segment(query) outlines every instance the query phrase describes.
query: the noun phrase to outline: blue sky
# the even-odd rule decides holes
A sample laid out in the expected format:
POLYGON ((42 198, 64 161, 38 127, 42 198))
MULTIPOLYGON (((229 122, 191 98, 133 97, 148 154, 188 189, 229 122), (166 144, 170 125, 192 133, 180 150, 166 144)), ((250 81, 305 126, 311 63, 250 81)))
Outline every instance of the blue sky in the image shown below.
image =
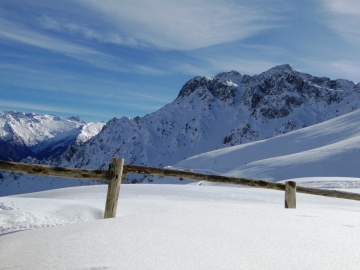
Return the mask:
POLYGON ((318 76, 326 76, 333 79, 342 78, 360 83, 360 0, 333 1, 329 0, 312 0, 294 1, 280 0, 224 1, 204 0, 190 1, 156 0, 61 0, 0 0, 0 110, 13 110, 66 117, 77 115, 86 121, 107 121, 113 118, 143 116, 156 110, 175 99, 185 82, 197 75, 213 76, 222 71, 236 70, 243 74, 258 74, 274 66, 287 63, 293 66, 296 70, 318 76))

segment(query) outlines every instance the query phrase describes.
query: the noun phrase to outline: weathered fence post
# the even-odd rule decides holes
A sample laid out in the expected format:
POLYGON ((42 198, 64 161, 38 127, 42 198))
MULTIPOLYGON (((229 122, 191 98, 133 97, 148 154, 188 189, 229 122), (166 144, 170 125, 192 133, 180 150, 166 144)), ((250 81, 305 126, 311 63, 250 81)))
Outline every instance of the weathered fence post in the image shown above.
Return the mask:
POLYGON ((286 181, 285 184, 285 208, 296 208, 296 182, 292 181, 286 181))
POLYGON ((120 190, 120 186, 122 177, 124 163, 124 159, 122 158, 113 158, 110 165, 109 172, 110 178, 108 182, 108 188, 106 202, 104 218, 113 218, 116 216, 116 212, 118 203, 118 199, 120 190))

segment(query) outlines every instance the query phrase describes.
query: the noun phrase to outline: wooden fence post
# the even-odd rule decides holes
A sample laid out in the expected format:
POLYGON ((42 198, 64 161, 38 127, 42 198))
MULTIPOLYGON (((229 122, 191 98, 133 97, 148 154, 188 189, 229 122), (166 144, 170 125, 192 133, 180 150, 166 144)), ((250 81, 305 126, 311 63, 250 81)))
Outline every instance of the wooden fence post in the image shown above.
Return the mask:
POLYGON ((109 172, 110 178, 108 182, 108 186, 106 202, 104 218, 112 218, 116 217, 116 214, 120 189, 121 180, 122 176, 124 163, 124 159, 122 158, 113 158, 110 165, 109 172))
POLYGON ((292 181, 286 181, 285 184, 285 208, 296 208, 296 182, 292 181))

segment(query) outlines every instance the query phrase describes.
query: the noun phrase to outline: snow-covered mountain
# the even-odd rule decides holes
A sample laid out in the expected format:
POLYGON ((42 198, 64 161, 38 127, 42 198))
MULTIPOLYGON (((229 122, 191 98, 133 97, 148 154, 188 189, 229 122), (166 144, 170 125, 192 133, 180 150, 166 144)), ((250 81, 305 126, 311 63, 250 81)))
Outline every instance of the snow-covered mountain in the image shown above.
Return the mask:
POLYGON ((130 119, 126 117, 110 120, 99 134, 82 145, 72 147, 54 163, 61 166, 106 169, 112 157, 117 156, 124 157, 127 163, 139 164, 160 167, 176 163, 190 156, 220 148, 259 140, 268 138, 322 122, 355 110, 358 106, 360 99, 360 85, 346 80, 331 80, 325 77, 321 78, 298 72, 288 65, 281 65, 255 76, 242 75, 235 71, 221 73, 213 77, 196 77, 186 83, 175 100, 154 113, 141 117, 130 119))
POLYGON ((78 144, 83 143, 95 135, 99 133, 105 123, 92 123, 86 124, 78 117, 71 117, 66 119, 51 115, 40 115, 33 113, 27 113, 12 111, 5 112, 0 112, 0 159, 18 161, 29 156, 39 159, 47 158, 61 154, 67 149, 69 145, 76 143, 78 144))
MULTIPOLYGON (((157 111, 143 117, 112 119, 104 126, 99 134, 80 145, 73 145, 63 154, 55 158, 42 161, 42 163, 59 166, 98 169, 107 169, 112 157, 124 157, 126 163, 160 167, 172 165, 191 156, 222 148, 266 139, 320 123, 356 110, 360 100, 360 83, 356 84, 343 79, 333 80, 325 77, 321 78, 298 72, 288 65, 281 65, 255 76, 243 75, 235 71, 221 73, 213 77, 195 77, 186 83, 175 100, 157 111)), ((90 183, 90 182, 61 181, 31 176, 16 176, 12 182, 6 175, 0 185, 5 185, 10 194, 21 192, 40 190, 90 183)))

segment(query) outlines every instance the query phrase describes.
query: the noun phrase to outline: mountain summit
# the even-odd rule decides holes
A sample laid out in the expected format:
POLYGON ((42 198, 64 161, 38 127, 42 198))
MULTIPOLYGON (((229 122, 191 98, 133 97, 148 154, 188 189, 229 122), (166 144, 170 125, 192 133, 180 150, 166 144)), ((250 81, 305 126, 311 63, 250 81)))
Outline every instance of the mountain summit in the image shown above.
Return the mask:
POLYGON ((139 164, 159 167, 173 164, 189 156, 203 152, 271 137, 321 122, 355 110, 359 104, 360 96, 360 85, 346 80, 332 80, 325 77, 321 78, 298 72, 289 65, 280 65, 255 76, 243 75, 236 71, 222 72, 213 77, 203 77, 197 76, 185 83, 174 101, 155 112, 144 117, 113 119, 108 122, 100 133, 83 145, 71 147, 56 163, 65 166, 106 169, 112 156, 123 156, 127 163, 139 164))

